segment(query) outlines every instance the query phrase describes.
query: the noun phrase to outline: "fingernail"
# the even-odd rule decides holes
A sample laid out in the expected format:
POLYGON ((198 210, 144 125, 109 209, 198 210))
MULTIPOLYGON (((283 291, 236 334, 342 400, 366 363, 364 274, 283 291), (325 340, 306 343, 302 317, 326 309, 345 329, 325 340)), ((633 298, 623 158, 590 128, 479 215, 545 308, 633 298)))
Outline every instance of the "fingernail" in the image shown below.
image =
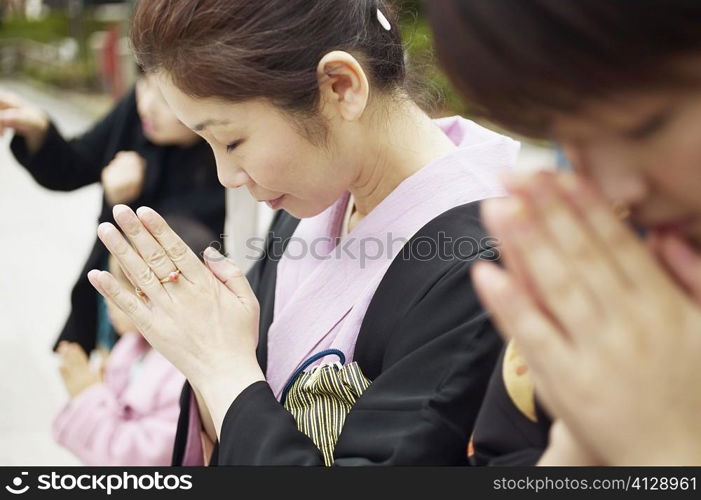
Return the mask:
POLYGON ((203 253, 205 260, 212 262, 216 262, 221 261, 226 259, 216 248, 209 246, 211 247, 207 247, 203 253))
POLYGON ((141 206, 143 207, 139 207, 136 211, 136 214, 141 217, 150 213, 154 212, 154 210, 149 207, 141 206))
POLYGON ((480 261, 475 264, 473 270, 473 279, 478 288, 492 299, 497 299, 509 290, 510 286, 509 280, 506 277, 505 272, 495 264, 480 261))
POLYGON ((213 247, 210 246, 206 248, 204 253, 208 256, 217 257, 221 256, 221 253, 213 247))

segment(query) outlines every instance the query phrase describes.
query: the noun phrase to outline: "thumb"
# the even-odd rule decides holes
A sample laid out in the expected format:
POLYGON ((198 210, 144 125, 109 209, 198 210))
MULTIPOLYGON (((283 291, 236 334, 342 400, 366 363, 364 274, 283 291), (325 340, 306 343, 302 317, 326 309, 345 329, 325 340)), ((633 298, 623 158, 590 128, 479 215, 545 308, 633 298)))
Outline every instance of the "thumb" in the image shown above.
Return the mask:
POLYGON ((241 269, 236 266, 231 260, 227 259, 218 251, 212 247, 208 247, 204 253, 204 258, 207 265, 214 275, 231 291, 237 296, 242 303, 247 304, 252 304, 257 302, 255 295, 247 279, 241 269))
POLYGON ((30 116, 21 108, 13 108, 9 109, 0 110, 0 127, 12 129, 21 134, 25 134, 29 132, 35 127, 30 116))
POLYGON ((0 110, 20 107, 21 105, 20 99, 15 95, 0 88, 0 110))
POLYGON ((701 305, 701 254, 697 253, 687 242, 677 236, 662 236, 658 244, 660 249, 660 255, 664 263, 678 282, 685 287, 697 303, 701 305))

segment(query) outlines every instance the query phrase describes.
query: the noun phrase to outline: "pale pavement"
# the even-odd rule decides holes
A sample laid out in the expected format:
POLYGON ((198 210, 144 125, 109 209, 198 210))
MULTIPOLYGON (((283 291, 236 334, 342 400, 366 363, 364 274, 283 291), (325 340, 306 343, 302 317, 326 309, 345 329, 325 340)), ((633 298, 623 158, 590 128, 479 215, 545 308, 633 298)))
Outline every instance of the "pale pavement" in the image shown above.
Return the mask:
MULTIPOLYGON (((0 140, 0 318, 0 465, 71 465, 79 463, 72 455, 55 444, 51 436, 51 420, 67 397, 59 377, 51 348, 68 314, 70 290, 88 255, 95 237, 95 226, 100 206, 101 190, 96 184, 70 193, 52 192, 37 185, 25 170, 17 165, 8 148, 10 133, 0 140)), ((89 125, 90 118, 62 99, 52 97, 23 84, 0 81, 0 87, 16 92, 38 104, 50 114, 61 131, 73 135, 89 125)))

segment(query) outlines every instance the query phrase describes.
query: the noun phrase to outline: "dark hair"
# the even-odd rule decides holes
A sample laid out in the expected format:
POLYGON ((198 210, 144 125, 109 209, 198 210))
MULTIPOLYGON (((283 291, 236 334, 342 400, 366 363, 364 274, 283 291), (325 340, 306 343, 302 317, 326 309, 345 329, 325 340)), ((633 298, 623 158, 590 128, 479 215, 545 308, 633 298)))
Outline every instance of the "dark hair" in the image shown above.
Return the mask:
POLYGON ((501 125, 527 135, 547 138, 553 114, 575 112, 587 101, 608 97, 615 92, 653 89, 676 84, 686 85, 692 81, 679 63, 701 49, 701 0, 443 0, 426 2, 436 41, 439 59, 457 87, 476 111, 501 125))
POLYGON ((136 9, 132 27, 131 38, 136 57, 145 71, 164 70, 172 77, 176 86, 192 97, 215 97, 234 102, 263 97, 286 110, 314 114, 318 106, 318 90, 317 65, 325 54, 333 50, 345 50, 357 56, 373 84, 380 90, 394 90, 403 86, 406 71, 401 36, 389 3, 385 0, 141 0, 136 9), (386 30, 378 20, 378 8, 392 24, 392 30, 386 30))

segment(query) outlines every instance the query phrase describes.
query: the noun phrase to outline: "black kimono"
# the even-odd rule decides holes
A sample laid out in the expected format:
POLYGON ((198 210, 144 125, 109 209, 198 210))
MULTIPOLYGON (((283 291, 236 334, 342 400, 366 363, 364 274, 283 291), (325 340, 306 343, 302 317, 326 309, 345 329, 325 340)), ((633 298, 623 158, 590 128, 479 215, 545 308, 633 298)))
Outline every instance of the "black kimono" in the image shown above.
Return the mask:
MULTIPOLYGON (((141 206, 149 206, 163 214, 179 214, 189 216, 207 226, 218 236, 223 234, 225 215, 225 190, 218 180, 213 154, 204 140, 189 148, 155 146, 143 135, 141 122, 137 112, 135 92, 133 88, 104 118, 81 137, 66 141, 52 124, 39 151, 32 155, 28 153, 24 139, 16 135, 11 144, 13 154, 39 184, 51 190, 70 191, 100 181, 103 168, 121 151, 135 151, 145 159, 147 164, 143 188, 140 197, 128 205, 135 209, 141 206)), ((56 344, 62 340, 77 342, 89 353, 95 348, 98 317, 98 295, 87 279, 88 270, 104 268, 108 252, 98 239, 71 293, 71 312, 56 344)), ((99 222, 112 221, 112 207, 103 200, 99 222)))
MULTIPOLYGON (((436 217, 413 236, 390 266, 373 297, 361 326, 353 357, 372 383, 350 411, 336 446, 334 457, 336 465, 467 465, 467 444, 491 374, 501 349, 500 338, 472 288, 469 271, 477 258, 494 258, 494 252, 488 243, 481 244, 469 258, 419 258, 415 246, 429 238, 469 236, 480 242, 488 241, 479 220, 479 203, 469 203, 454 208, 436 217)), ((220 442, 214 451, 211 463, 223 465, 323 465, 322 455, 310 438, 298 430, 294 417, 278 402, 267 382, 258 382, 245 389, 230 406, 223 423, 220 442)), ((264 371, 267 363, 267 335, 273 319, 277 262, 284 249, 280 241, 269 237, 267 252, 247 275, 261 304, 260 338, 257 357, 264 371)), ((182 410, 178 426, 174 454, 174 465, 183 465, 188 431, 191 399, 191 389, 186 384, 181 399, 182 410)), ((299 221, 282 212, 275 217, 270 235, 286 241, 293 233, 299 221)))
MULTIPOLYGON (((514 360, 515 356, 511 355, 512 344, 501 355, 497 366, 491 378, 485 398, 477 419, 471 444, 470 460, 473 465, 504 466, 535 466, 548 446, 549 433, 552 422, 550 417, 538 402, 531 383, 521 387, 515 377, 508 374, 520 369, 525 371, 525 365, 520 359, 514 360)), ((517 376, 528 377, 527 371, 517 376)))

